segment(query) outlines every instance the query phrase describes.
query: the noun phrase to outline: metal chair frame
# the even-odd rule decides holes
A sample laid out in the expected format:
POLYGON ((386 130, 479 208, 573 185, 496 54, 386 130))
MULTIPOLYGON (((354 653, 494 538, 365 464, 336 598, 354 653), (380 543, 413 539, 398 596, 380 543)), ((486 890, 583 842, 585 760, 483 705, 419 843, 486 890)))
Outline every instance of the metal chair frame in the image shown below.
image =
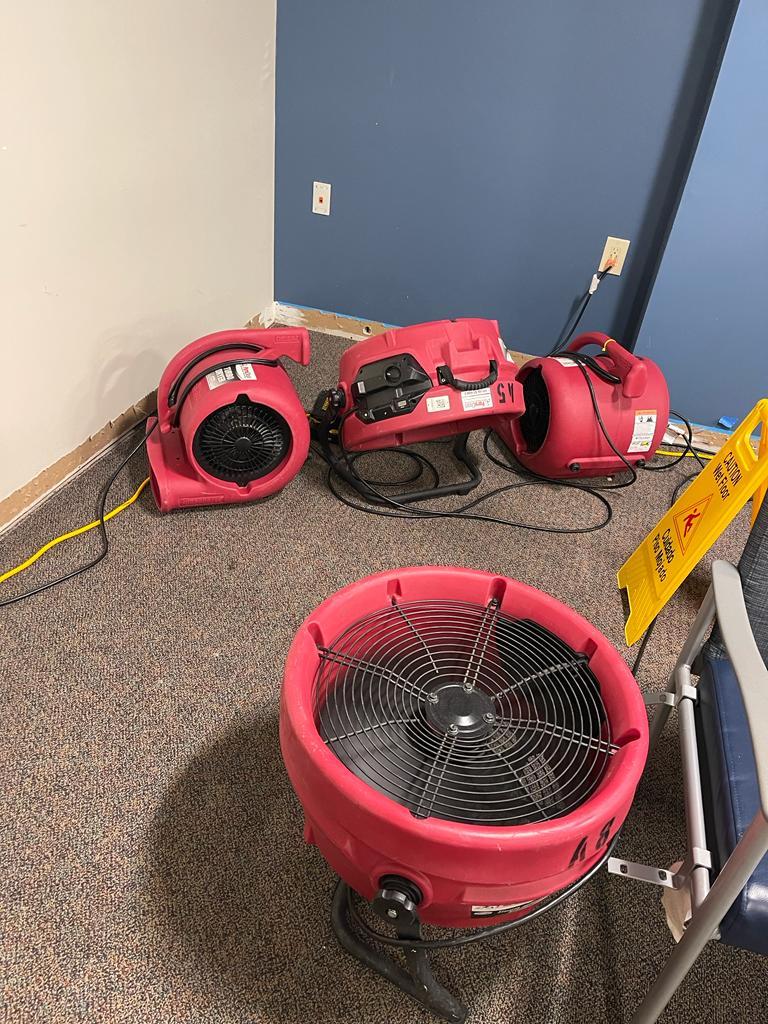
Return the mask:
POLYGON ((631 1024, 655 1024, 708 941, 719 937, 719 925, 768 850, 768 671, 759 651, 749 621, 739 571, 727 561, 715 561, 712 570, 712 582, 689 633, 665 691, 649 696, 646 703, 658 706, 650 726, 650 758, 672 710, 676 710, 682 766, 688 845, 687 857, 678 873, 611 857, 607 870, 620 876, 677 889, 687 886, 691 900, 691 913, 683 935, 631 1019, 631 1024), (751 736, 760 801, 759 809, 717 876, 712 880, 712 860, 707 841, 694 711, 698 693, 693 678, 708 633, 715 620, 738 681, 751 736))

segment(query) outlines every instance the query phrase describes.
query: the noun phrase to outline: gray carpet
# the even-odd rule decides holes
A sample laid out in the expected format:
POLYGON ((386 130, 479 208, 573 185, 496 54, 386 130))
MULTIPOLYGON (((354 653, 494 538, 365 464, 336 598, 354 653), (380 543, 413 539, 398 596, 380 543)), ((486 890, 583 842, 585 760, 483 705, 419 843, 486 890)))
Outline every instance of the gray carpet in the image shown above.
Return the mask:
MULTIPOLYGON (((424 1024, 432 1018, 338 949, 327 922, 333 878, 315 849, 303 845, 300 812, 282 768, 278 744, 278 701, 283 660, 297 625, 324 596, 365 574, 401 564, 454 563, 505 573, 550 592, 595 622, 626 656, 615 570, 660 514, 681 471, 643 475, 634 489, 614 495, 615 518, 608 530, 580 537, 554 536, 455 521, 414 523, 370 517, 341 507, 326 492, 323 469, 314 459, 286 491, 259 506, 186 511, 160 518, 149 493, 112 523, 110 556, 90 573, 39 597, 1 611, 4 817, 0 843, 4 880, 3 968, 5 1021, 219 1024, 274 1021, 424 1024)), ((625 1022, 672 947, 656 889, 602 876, 556 912, 504 938, 435 956, 436 974, 470 1004, 473 1022, 625 1022)), ((712 944, 665 1015, 665 1023, 764 1021, 768 987, 768 966, 757 957, 712 944)), ((667 865, 683 852, 683 809, 676 742, 669 732, 643 783, 620 850, 625 857, 667 865)), ((0 541, 0 562, 11 567, 51 537, 91 517, 98 486, 120 457, 114 451, 0 541)), ((707 564, 700 566, 667 608, 646 654, 641 683, 655 687, 664 681, 707 582, 707 564)), ((584 497, 540 490, 498 497, 492 507, 508 515, 562 523, 595 514, 584 497)), ((7 595, 74 566, 96 548, 92 534, 62 547, 0 590, 7 595)), ((305 401, 334 379, 340 341, 315 335, 313 366, 294 374, 305 401)), ((737 560, 748 529, 744 515, 720 541, 714 554, 737 560)), ((131 493, 147 470, 141 455, 114 487, 114 501, 131 493)), ((509 482, 489 467, 488 484, 509 482)))

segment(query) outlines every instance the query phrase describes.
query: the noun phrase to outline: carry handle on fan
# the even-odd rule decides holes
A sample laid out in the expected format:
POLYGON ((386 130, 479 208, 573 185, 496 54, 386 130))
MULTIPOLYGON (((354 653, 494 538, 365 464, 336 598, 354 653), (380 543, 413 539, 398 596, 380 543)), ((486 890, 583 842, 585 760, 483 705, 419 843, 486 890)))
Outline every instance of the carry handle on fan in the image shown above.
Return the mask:
POLYGON ((310 343, 309 332, 304 328, 287 328, 253 329, 246 328, 216 332, 193 341, 178 352, 167 366, 163 374, 158 388, 157 403, 161 431, 165 432, 172 428, 172 408, 176 404, 183 381, 191 370, 210 355, 231 352, 233 361, 248 362, 248 353, 253 353, 256 362, 274 361, 284 356, 306 366, 310 359, 310 343))
POLYGON ((490 386, 497 380, 498 374, 498 365, 496 360, 490 358, 489 363, 489 374, 484 378, 477 381, 467 381, 455 377, 449 366, 443 365, 437 367, 437 372, 439 383, 448 385, 461 392, 481 390, 490 386))
POLYGON ((600 332, 587 332, 578 336, 563 350, 563 354, 569 352, 576 352, 589 345, 598 345, 609 358, 613 364, 613 370, 622 381, 622 394, 628 398, 636 398, 641 396, 645 391, 647 380, 647 369, 644 361, 626 349, 607 334, 600 332))

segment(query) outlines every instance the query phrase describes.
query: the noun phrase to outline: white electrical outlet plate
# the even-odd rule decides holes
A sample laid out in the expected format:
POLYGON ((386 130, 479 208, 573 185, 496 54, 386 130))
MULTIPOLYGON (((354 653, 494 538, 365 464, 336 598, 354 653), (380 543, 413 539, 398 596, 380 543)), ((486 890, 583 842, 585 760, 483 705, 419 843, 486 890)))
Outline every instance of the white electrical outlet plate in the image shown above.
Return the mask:
POLYGON ((313 181, 312 208, 312 212, 316 214, 325 215, 330 215, 331 209, 331 184, 322 182, 313 181))
POLYGON ((599 263, 598 270, 604 269, 607 261, 612 258, 614 260, 614 264, 608 272, 610 275, 619 276, 622 271, 630 244, 630 240, 613 237, 609 236, 606 241, 604 249, 599 263))

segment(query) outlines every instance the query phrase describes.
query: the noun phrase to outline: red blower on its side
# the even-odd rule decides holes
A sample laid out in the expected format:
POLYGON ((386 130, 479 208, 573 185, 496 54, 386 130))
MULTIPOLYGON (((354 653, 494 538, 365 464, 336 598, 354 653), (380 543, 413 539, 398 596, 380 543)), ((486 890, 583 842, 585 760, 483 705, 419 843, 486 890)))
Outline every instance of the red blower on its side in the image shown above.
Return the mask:
POLYGON ((430 322, 392 330, 351 346, 341 357, 338 388, 321 392, 312 413, 313 425, 323 453, 337 474, 370 503, 388 505, 392 496, 400 503, 427 500, 452 494, 467 495, 483 478, 466 444, 471 431, 489 426, 501 412, 522 412, 522 391, 516 380, 517 367, 508 357, 496 321, 476 318, 430 322), (387 497, 368 484, 353 471, 346 452, 361 453, 443 438, 454 437, 453 454, 470 475, 454 483, 434 486, 387 497), (345 457, 335 457, 327 441, 333 428, 345 457))
POLYGON ((463 434, 489 425, 489 419, 503 412, 522 412, 521 391, 516 381, 517 366, 506 358, 506 351, 500 339, 498 323, 493 320, 470 318, 430 322, 392 330, 351 346, 341 357, 338 391, 342 398, 341 410, 354 412, 343 420, 343 443, 350 451, 365 451, 463 434))

